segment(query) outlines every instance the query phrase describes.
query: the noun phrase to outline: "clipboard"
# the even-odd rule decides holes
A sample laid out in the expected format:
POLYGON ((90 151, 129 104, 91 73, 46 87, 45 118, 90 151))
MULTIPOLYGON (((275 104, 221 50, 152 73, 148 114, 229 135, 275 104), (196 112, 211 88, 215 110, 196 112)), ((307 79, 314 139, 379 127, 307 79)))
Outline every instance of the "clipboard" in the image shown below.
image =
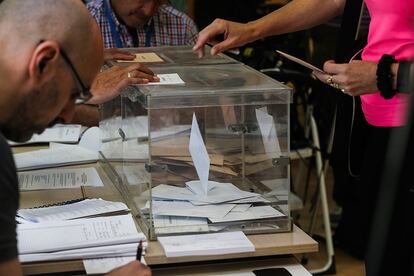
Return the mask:
POLYGON ((278 50, 276 50, 277 53, 288 59, 305 67, 314 71, 317 71, 321 73, 326 74, 323 70, 305 61, 288 54, 278 50))

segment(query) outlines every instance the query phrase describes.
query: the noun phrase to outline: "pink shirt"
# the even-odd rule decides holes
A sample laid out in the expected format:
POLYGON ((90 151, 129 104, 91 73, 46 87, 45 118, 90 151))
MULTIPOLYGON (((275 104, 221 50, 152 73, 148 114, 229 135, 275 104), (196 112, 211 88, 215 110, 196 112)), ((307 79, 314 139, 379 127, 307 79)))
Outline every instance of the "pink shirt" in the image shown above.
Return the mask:
MULTIPOLYGON (((362 59, 368 61, 373 61, 378 62, 383 54, 387 54, 394 55, 397 60, 402 60, 413 59, 414 55, 414 0, 364 0, 367 6, 371 17, 369 29, 368 42, 362 53, 362 59)), ((397 93, 392 99, 387 100, 380 96, 379 92, 375 92, 377 93, 361 95, 362 107, 366 120, 372 125, 377 126, 402 126, 405 122, 405 117, 408 106, 408 94, 397 93)))

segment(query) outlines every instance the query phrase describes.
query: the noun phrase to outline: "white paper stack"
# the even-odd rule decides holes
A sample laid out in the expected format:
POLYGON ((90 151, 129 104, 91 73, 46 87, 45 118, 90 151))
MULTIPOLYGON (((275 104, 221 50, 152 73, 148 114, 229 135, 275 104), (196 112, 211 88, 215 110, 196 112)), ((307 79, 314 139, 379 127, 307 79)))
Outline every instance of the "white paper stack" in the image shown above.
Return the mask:
POLYGON ((38 134, 34 134, 30 140, 26 142, 21 143, 17 143, 9 141, 9 145, 24 145, 38 143, 47 143, 51 142, 68 143, 77 143, 79 139, 81 131, 82 126, 77 124, 57 124, 52 127, 45 129, 44 133, 38 134))
POLYGON ((271 206, 252 206, 251 203, 266 203, 266 200, 256 193, 246 192, 239 189, 231 183, 220 183, 209 180, 209 188, 207 196, 194 193, 190 187, 194 185, 201 185, 196 181, 191 181, 186 183, 188 187, 184 188, 162 184, 157 186, 152 189, 152 213, 157 216, 169 216, 201 218, 207 218, 212 223, 231 222, 264 219, 283 217, 285 215, 271 206))
POLYGON ((143 233, 138 233, 131 215, 124 215, 122 216, 116 216, 81 219, 65 221, 57 221, 41 223, 23 224, 18 225, 17 231, 18 235, 18 242, 19 258, 21 262, 80 259, 122 256, 135 256, 138 244, 141 240, 145 241, 145 237, 143 233))
POLYGON ((63 166, 75 164, 80 164, 93 163, 98 160, 98 153, 78 146, 72 146, 70 147, 65 147, 54 149, 46 149, 22 153, 14 154, 14 159, 18 170, 21 171, 38 169, 63 166))
POLYGON ((78 145, 55 144, 51 144, 50 148, 46 149, 16 154, 14 154, 14 158, 16 166, 19 171, 63 166, 73 164, 92 163, 98 161, 98 152, 101 147, 101 134, 99 128, 93 126, 84 133, 78 145))
POLYGON ((113 202, 100 199, 86 199, 81 201, 74 203, 57 206, 53 206, 41 208, 21 209, 18 211, 17 215, 21 218, 27 221, 34 222, 44 222, 68 220, 88 217, 100 215, 104 215, 111 214, 119 212, 124 212, 129 211, 128 207, 124 203, 120 202, 113 202))
POLYGON ((188 235, 164 237, 159 237, 158 240, 161 244, 167 257, 195 256, 212 255, 218 255, 236 253, 251 252, 255 252, 255 247, 242 231, 238 231, 236 232, 231 232, 195 235, 188 235))

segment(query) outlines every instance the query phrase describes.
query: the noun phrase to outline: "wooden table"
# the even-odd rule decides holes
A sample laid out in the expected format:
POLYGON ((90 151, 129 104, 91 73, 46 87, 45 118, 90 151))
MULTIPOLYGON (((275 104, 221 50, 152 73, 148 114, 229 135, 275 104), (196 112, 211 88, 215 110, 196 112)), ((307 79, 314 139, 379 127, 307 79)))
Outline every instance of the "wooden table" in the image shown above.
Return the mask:
MULTIPOLYGON (((274 261, 282 255, 292 256, 290 254, 317 252, 319 244, 310 237, 295 225, 292 232, 288 233, 266 234, 248 235, 248 237, 255 247, 255 252, 221 255, 181 257, 167 258, 164 253, 163 249, 158 241, 150 241, 145 257, 147 264, 154 268, 154 275, 173 275, 166 272, 187 270, 189 274, 182 275, 189 275, 199 271, 204 273, 218 271, 226 268, 229 272, 232 267, 238 267, 237 265, 246 264, 251 260, 252 264, 259 264, 262 260, 258 261, 257 258, 267 258, 271 257, 270 261, 263 260, 265 265, 273 264, 282 264, 284 261, 274 261), (207 266, 211 268, 206 270, 207 266)), ((79 198, 90 197, 100 197, 107 200, 122 201, 122 198, 104 171, 102 166, 98 164, 87 164, 89 165, 73 166, 70 167, 88 167, 95 166, 102 179, 104 187, 87 187, 67 189, 36 191, 27 191, 21 192, 20 203, 21 208, 31 207, 79 198)), ((74 260, 72 261, 62 261, 29 263, 23 264, 23 270, 25 275, 32 275, 49 273, 78 272, 84 271, 82 260, 74 260)), ((288 263, 296 262, 291 256, 288 263)), ((20 152, 25 149, 19 149, 20 152)))

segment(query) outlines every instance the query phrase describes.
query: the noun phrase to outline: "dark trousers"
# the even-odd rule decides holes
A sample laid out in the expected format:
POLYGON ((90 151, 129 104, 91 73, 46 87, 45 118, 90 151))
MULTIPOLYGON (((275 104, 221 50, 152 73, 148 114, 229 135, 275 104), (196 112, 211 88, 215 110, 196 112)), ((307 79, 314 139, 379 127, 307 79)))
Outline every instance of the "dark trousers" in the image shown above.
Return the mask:
POLYGON ((364 258, 366 252, 369 234, 371 226, 384 163, 385 156, 392 127, 376 127, 367 123, 363 115, 359 97, 355 97, 355 111, 354 122, 351 136, 351 122, 353 106, 351 97, 344 95, 339 95, 337 121, 333 151, 332 164, 335 179, 334 194, 334 198, 339 205, 343 207, 343 212, 335 234, 335 241, 345 250, 354 256, 360 258, 364 258))

